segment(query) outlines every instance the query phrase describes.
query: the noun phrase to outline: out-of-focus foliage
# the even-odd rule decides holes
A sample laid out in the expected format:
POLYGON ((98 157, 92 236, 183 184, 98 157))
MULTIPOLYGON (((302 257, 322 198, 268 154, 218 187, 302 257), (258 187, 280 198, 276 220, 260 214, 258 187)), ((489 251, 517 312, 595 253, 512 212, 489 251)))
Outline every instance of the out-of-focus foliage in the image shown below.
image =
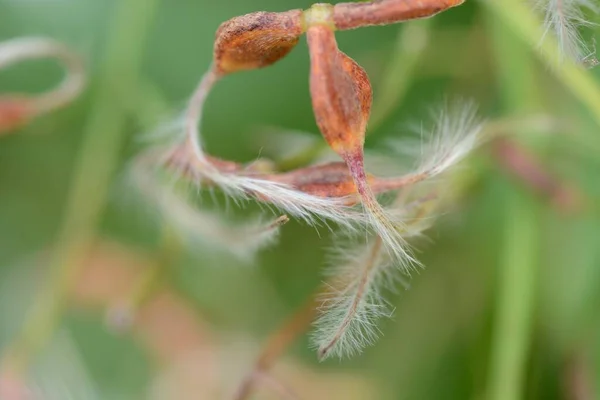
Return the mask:
MULTIPOLYGON (((350 360, 318 363, 305 338, 299 341, 280 364, 282 378, 304 398, 348 399, 348 390, 361 399, 444 399, 489 398, 492 391, 498 332, 509 342, 526 342, 521 362, 523 399, 595 399, 600 393, 593 383, 600 380, 600 258, 600 130, 589 111, 521 41, 483 3, 469 0, 465 5, 433 18, 424 50, 417 62, 408 82, 396 82, 405 92, 399 105, 369 133, 366 150, 406 134, 406 125, 428 118, 429 105, 447 97, 473 98, 480 110, 517 149, 492 140, 475 154, 448 186, 454 205, 417 245, 419 258, 427 268, 412 278, 410 290, 388 295, 395 309, 392 320, 382 322, 383 337, 374 345, 350 360), (523 293, 531 299, 527 331, 499 331, 498 303, 519 308, 523 293), (523 290, 502 287, 507 269, 519 279, 528 279, 523 290), (531 157, 551 183, 540 185, 539 174, 529 175, 531 157)), ((126 128, 122 134, 110 196, 96 234, 120 245, 89 255, 88 260, 107 265, 102 274, 79 276, 76 295, 69 297, 69 310, 48 347, 34 359, 33 381, 52 398, 128 399, 158 396, 174 384, 174 375, 195 384, 188 371, 169 369, 164 355, 190 329, 206 350, 228 360, 226 379, 213 383, 221 393, 230 393, 251 365, 260 343, 316 290, 323 278, 325 249, 332 241, 326 226, 316 231, 293 220, 282 228, 279 244, 259 253, 253 268, 225 255, 175 246, 164 250, 165 232, 139 207, 121 175, 141 145, 144 135, 180 111, 186 98, 210 63, 214 33, 221 21, 255 10, 280 11, 311 6, 308 0, 180 0, 160 2, 144 48, 140 78, 132 91, 122 92, 120 82, 131 78, 126 74, 113 77, 114 107, 126 110, 126 128), (130 323, 121 305, 147 307, 160 300, 190 322, 163 342, 135 329, 132 335, 115 333, 115 323, 130 323), (122 288, 142 269, 150 277, 146 296, 122 288), (147 271, 161 262, 170 264, 154 276, 147 271), (104 286, 115 291, 93 297, 104 286)), ((87 60, 90 88, 74 105, 38 119, 11 136, 0 137, 0 349, 9 344, 49 273, 46 261, 61 223, 83 133, 99 89, 98 78, 105 67, 106 40, 116 8, 125 0, 0 0, 0 40, 27 35, 48 36, 66 43, 87 60)), ((286 141, 271 143, 263 132, 301 130, 318 135, 308 96, 308 55, 304 39, 288 57, 270 68, 229 76, 212 93, 205 110, 204 130, 211 153, 239 161, 251 161, 259 151, 285 146, 286 141)), ((339 33, 339 47, 362 64, 372 79, 375 99, 393 83, 394 68, 403 73, 402 60, 393 61, 401 33, 414 33, 415 21, 406 24, 339 33)), ((41 91, 60 78, 60 71, 52 62, 27 62, 0 73, 0 92, 41 91)), ((230 210, 231 218, 253 214, 255 206, 250 204, 241 212, 230 210)), ((193 365, 192 376, 202 376, 205 365, 193 365)), ((400 40, 405 43, 424 38, 405 34, 400 40)), ((587 71, 600 86, 599 69, 587 71)), ((593 30, 585 30, 582 37, 592 43, 593 30)), ((215 207, 227 210, 217 193, 215 207)), ((214 204, 207 194, 204 205, 214 204)), ((167 317, 160 325, 171 325, 167 317)))

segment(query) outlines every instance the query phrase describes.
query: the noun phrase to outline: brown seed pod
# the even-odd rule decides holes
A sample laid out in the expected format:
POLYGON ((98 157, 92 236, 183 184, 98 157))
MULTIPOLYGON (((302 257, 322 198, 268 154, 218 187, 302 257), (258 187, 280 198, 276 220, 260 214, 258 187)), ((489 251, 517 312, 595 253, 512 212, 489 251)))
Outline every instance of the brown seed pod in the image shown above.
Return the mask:
POLYGON ((334 5, 333 18, 336 29, 344 30, 373 25, 384 25, 412 19, 423 18, 432 16, 449 8, 461 5, 465 0, 376 0, 369 2, 341 3, 334 5))
POLYGON ((287 184, 302 192, 313 195, 327 198, 338 197, 343 197, 356 195, 356 187, 345 163, 339 162, 332 162, 298 169, 285 173, 269 177, 270 180, 287 184))
POLYGON ((344 161, 352 178, 361 203, 369 218, 371 226, 381 238, 391 252, 400 260, 409 263, 412 258, 405 248, 404 240, 401 235, 401 230, 379 203, 371 186, 372 182, 364 167, 364 147, 365 132, 370 112, 372 99, 372 91, 366 72, 353 60, 338 50, 332 27, 326 24, 309 25, 307 32, 311 64, 310 86, 313 108, 317 123, 323 135, 331 147, 344 161))
POLYGON ((310 88, 314 112, 317 124, 324 137, 333 150, 345 159, 345 154, 362 150, 367 123, 370 113, 372 98, 372 89, 366 72, 353 60, 338 49, 333 30, 329 27, 324 25, 317 25, 309 28, 307 32, 311 63, 310 88))
POLYGON ((257 12, 233 18, 223 23, 217 31, 214 48, 214 60, 217 73, 222 75, 239 71, 267 67, 285 56, 294 48, 303 32, 302 23, 302 10, 292 10, 279 13, 267 12, 257 12))

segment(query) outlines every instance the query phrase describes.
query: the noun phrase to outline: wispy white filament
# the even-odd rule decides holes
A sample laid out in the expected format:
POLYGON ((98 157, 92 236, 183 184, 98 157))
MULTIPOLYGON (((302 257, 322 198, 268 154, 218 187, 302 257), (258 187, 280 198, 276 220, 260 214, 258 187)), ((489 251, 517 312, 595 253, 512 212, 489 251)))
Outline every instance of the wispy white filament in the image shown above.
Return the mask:
POLYGON ((319 310, 320 316, 315 323, 316 328, 312 336, 313 342, 318 350, 319 357, 323 359, 333 356, 341 357, 354 355, 375 341, 379 332, 377 326, 378 319, 390 315, 390 309, 382 296, 380 291, 384 284, 387 276, 383 273, 390 267, 388 258, 382 248, 382 243, 378 238, 369 243, 354 249, 345 246, 338 252, 339 256, 335 259, 332 274, 336 277, 331 284, 330 290, 322 300, 322 304, 319 310))
POLYGON ((287 221, 287 217, 283 216, 272 221, 266 221, 259 219, 249 222, 235 224, 226 220, 223 215, 199 209, 190 204, 187 199, 176 193, 172 188, 160 183, 152 168, 140 161, 129 170, 129 182, 137 188, 148 205, 152 206, 166 224, 175 229, 193 248, 200 244, 203 250, 217 251, 231 254, 241 261, 246 262, 252 262, 257 252, 275 242, 279 233, 279 227, 287 221))
POLYGON ((202 145, 201 137, 198 127, 201 122, 203 105, 210 90, 219 77, 211 69, 202 79, 189 102, 185 119, 185 141, 191 147, 193 159, 187 161, 189 165, 194 165, 199 178, 206 180, 217 186, 230 196, 239 198, 258 197, 291 215, 311 223, 315 222, 315 218, 334 221, 351 229, 357 222, 364 221, 365 216, 353 208, 348 206, 348 199, 340 198, 324 198, 304 193, 284 184, 250 176, 239 172, 225 173, 211 163, 204 151, 202 145))
POLYGON ((421 151, 420 165, 417 172, 432 177, 440 175, 460 163, 480 142, 483 125, 477 116, 477 110, 474 104, 470 102, 457 101, 432 112, 434 125, 430 132, 422 132, 423 140, 421 151))
POLYGON ((584 27, 588 27, 592 25, 590 21, 586 19, 585 11, 589 11, 597 14, 600 10, 597 0, 535 0, 535 5, 544 15, 544 25, 545 31, 544 36, 551 32, 555 35, 558 41, 561 54, 577 62, 587 62, 593 65, 598 63, 595 56, 595 49, 591 49, 583 38, 580 32, 580 28, 584 27))
MULTIPOLYGON (((390 231, 388 225, 374 230, 377 236, 367 244, 353 249, 347 246, 341 247, 333 263, 331 290, 323 301, 313 337, 313 341, 321 358, 351 356, 373 342, 378 336, 377 320, 389 315, 391 310, 382 295, 382 288, 393 287, 398 278, 408 277, 410 270, 405 267, 414 262, 406 246, 408 238, 419 235, 432 224, 432 208, 425 207, 425 203, 434 199, 427 197, 407 204, 399 197, 387 211, 389 221, 402 220, 390 231), (393 234, 400 242, 394 252, 389 249, 394 242, 384 236, 393 234)), ((459 102, 436 113, 433 129, 417 145, 405 142, 401 150, 416 154, 417 168, 408 176, 419 177, 417 181, 439 176, 458 164, 479 142, 482 125, 476 117, 475 109, 471 104, 459 102)))
POLYGON ((456 166, 473 150, 484 141, 483 132, 484 123, 477 117, 477 110, 472 102, 457 101, 432 110, 432 124, 427 129, 421 126, 412 130, 419 133, 419 138, 410 137, 397 140, 388 141, 387 144, 400 158, 413 161, 413 170, 400 177, 391 179, 391 181, 401 181, 408 182, 412 185, 442 175, 456 166))
MULTIPOLYGON (((413 185, 431 178, 439 176, 458 164, 479 144, 482 124, 476 117, 476 109, 472 103, 458 102, 445 107, 435 112, 433 128, 429 131, 422 131, 422 139, 418 142, 403 141, 394 144, 400 153, 409 154, 416 158, 417 166, 414 171, 401 178, 413 185)), ((370 223, 377 235, 381 238, 386 249, 400 266, 408 273, 413 266, 419 266, 418 262, 412 255, 403 237, 406 228, 404 223, 397 218, 393 218, 394 213, 399 214, 393 210, 386 210, 380 207, 375 207, 371 214, 370 223), (377 218, 380 213, 382 218, 377 218)))

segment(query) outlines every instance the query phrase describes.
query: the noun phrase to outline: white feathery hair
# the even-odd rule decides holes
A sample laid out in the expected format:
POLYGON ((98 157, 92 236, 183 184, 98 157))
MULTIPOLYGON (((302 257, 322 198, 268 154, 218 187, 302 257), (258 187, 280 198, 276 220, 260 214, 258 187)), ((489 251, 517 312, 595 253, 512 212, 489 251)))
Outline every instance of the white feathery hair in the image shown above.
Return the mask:
POLYGON ((185 118, 185 139, 191 148, 191 156, 190 165, 195 165, 198 178, 209 181, 220 188, 225 193, 234 198, 247 198, 252 194, 264 198, 269 203, 289 214, 310 223, 316 223, 315 218, 333 221, 347 228, 353 229, 358 224, 364 221, 365 216, 355 208, 347 205, 347 198, 325 198, 304 193, 284 184, 237 173, 229 173, 221 171, 209 161, 203 149, 200 133, 198 127, 202 120, 202 107, 210 90, 217 78, 213 71, 209 71, 202 79, 198 87, 189 102, 185 118))
POLYGON ((280 231, 279 227, 288 221, 285 215, 270 221, 260 218, 242 223, 234 223, 218 213, 200 209, 191 204, 185 193, 178 193, 174 183, 170 185, 162 181, 153 167, 144 164, 141 157, 133 163, 128 172, 128 183, 137 190, 147 205, 158 214, 162 221, 175 229, 192 248, 198 248, 198 244, 202 249, 231 254, 240 261, 247 263, 253 262, 257 252, 274 243, 280 231))
MULTIPOLYGON (((317 347, 320 358, 351 356, 372 343, 378 337, 377 319, 390 315, 392 309, 382 296, 382 289, 395 287, 394 283, 410 277, 410 267, 416 264, 406 243, 409 238, 421 235, 433 222, 433 208, 426 209, 425 215, 418 215, 426 198, 407 204, 406 199, 399 197, 385 212, 390 221, 402 221, 395 224, 394 231, 374 229, 375 237, 363 246, 339 246, 330 273, 333 277, 329 291, 320 308, 320 315, 315 324, 316 329, 312 336, 313 344, 317 347), (394 243, 385 234, 400 242, 394 243), (399 246, 390 250, 390 245, 399 246)), ((459 102, 436 112, 433 130, 423 135, 417 146, 407 142, 398 150, 418 154, 415 170, 408 175, 422 176, 424 180, 443 174, 460 162, 479 143, 482 124, 476 117, 476 110, 472 103, 459 102)))
POLYGON ((595 13, 600 12, 600 8, 596 0, 534 0, 535 7, 540 10, 544 17, 544 38, 550 31, 554 34, 558 42, 561 55, 577 62, 588 62, 589 65, 597 65, 598 61, 595 57, 595 49, 590 47, 583 38, 580 32, 580 28, 585 27, 589 27, 593 25, 592 21, 587 20, 585 14, 586 10, 595 13))
POLYGON ((475 148, 483 141, 482 132, 485 123, 477 117, 477 107, 473 101, 456 100, 451 102, 447 101, 440 106, 431 109, 431 123, 429 127, 418 126, 411 129, 419 136, 388 141, 387 145, 391 148, 400 156, 412 159, 415 166, 407 175, 419 175, 426 179, 438 176, 449 170, 461 162, 475 148))
MULTIPOLYGON (((380 205, 368 185, 364 190, 366 194, 363 198, 362 208, 349 206, 347 198, 326 198, 309 194, 296 190, 292 187, 238 171, 225 171, 215 165, 204 151, 199 126, 202 121, 202 112, 204 104, 211 89, 219 77, 211 68, 203 77, 189 101, 183 120, 184 137, 180 139, 179 148, 183 145, 187 150, 177 163, 193 175, 198 185, 206 182, 219 188, 227 195, 235 199, 258 198, 292 216, 313 224, 320 220, 332 221, 342 226, 349 231, 354 231, 362 225, 382 239, 385 249, 396 263, 408 271, 419 263, 413 256, 403 236, 404 228, 402 222, 393 218, 394 215, 380 205)), ((469 103, 459 103, 453 108, 446 109, 436 116, 436 122, 428 143, 421 147, 421 161, 419 167, 415 173, 423 175, 423 179, 439 175, 463 159, 476 143, 476 138, 481 126, 476 120, 474 107, 469 103)))
MULTIPOLYGON (((346 239, 338 242, 331 253, 330 262, 331 267, 327 270, 328 284, 326 292, 320 300, 319 315, 314 324, 315 328, 311 336, 312 342, 317 349, 319 358, 323 360, 330 357, 349 357, 361 352, 364 348, 374 343, 380 333, 377 323, 379 319, 392 316, 393 308, 383 296, 383 290, 394 291, 398 285, 408 288, 408 280, 410 276, 406 268, 401 265, 384 249, 385 245, 380 237, 372 236, 366 243, 359 245, 346 239)), ((404 238, 420 235, 430 224, 418 223, 408 224, 404 234, 404 238)))
POLYGON ((381 240, 375 238, 368 243, 358 246, 348 245, 338 248, 331 262, 332 266, 329 273, 334 277, 325 295, 320 299, 319 316, 315 322, 315 329, 311 335, 312 343, 317 349, 319 358, 323 360, 329 357, 349 357, 361 352, 363 348, 372 344, 380 334, 376 323, 382 317, 387 317, 391 315, 391 309, 381 293, 381 289, 388 280, 385 272, 391 268, 390 260, 385 251, 381 251, 381 240))
MULTIPOLYGON (((447 103, 433 114, 434 120, 431 130, 421 129, 421 140, 417 142, 409 140, 403 140, 390 144, 396 148, 400 154, 408 154, 416 159, 416 168, 406 176, 413 176, 417 178, 415 183, 437 177, 454 167, 459 163, 480 143, 483 124, 477 117, 476 108, 472 102, 457 101, 451 104, 447 103)), ((403 267, 407 273, 420 264, 413 256, 403 236, 406 229, 405 225, 393 210, 387 210, 381 207, 373 212, 369 222, 374 231, 382 240, 386 249, 399 265, 403 267), (382 217, 377 217, 380 212, 382 217)))

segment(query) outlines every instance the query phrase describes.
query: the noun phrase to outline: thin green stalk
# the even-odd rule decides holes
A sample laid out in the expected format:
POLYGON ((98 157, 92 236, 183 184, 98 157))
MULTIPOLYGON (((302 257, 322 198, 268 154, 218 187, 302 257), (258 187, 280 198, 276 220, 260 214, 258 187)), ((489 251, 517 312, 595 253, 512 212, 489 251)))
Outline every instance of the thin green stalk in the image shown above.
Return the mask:
MULTIPOLYGON (((506 211, 506 222, 502 256, 498 272, 498 282, 493 336, 489 370, 487 400, 519 400, 524 398, 524 389, 527 361, 529 355, 535 303, 537 269, 538 265, 538 243, 539 237, 536 204, 528 194, 511 190, 507 196, 506 211)), ((498 84, 505 111, 519 113, 531 111, 541 102, 535 81, 536 73, 530 51, 495 13, 489 13, 488 24, 497 60, 498 84)))
POLYGON ((83 142, 74 171, 73 181, 67 198, 64 219, 51 260, 51 277, 47 285, 43 288, 14 343, 9 349, 9 361, 13 367, 20 370, 26 367, 35 353, 41 349, 52 334, 62 315, 70 284, 94 236, 94 231, 104 206, 113 171, 116 165, 127 115, 127 105, 119 103, 136 91, 146 37, 158 5, 159 0, 121 0, 117 3, 106 50, 106 54, 98 82, 98 90, 91 106, 91 114, 83 133, 83 142))
POLYGON ((536 204, 527 194, 511 192, 507 199, 505 232, 502 257, 499 272, 496 311, 489 371, 487 400, 519 400, 524 398, 525 373, 529 351, 535 302, 535 292, 538 258, 538 235, 536 209, 536 204))
POLYGON ((482 0, 481 3, 485 5, 498 19, 503 21, 520 39, 534 49, 541 60, 549 66, 551 70, 563 84, 589 111, 598 125, 600 125, 600 85, 586 69, 561 55, 556 39, 550 34, 546 35, 543 42, 544 33, 542 21, 536 15, 527 2, 520 0, 482 0))

